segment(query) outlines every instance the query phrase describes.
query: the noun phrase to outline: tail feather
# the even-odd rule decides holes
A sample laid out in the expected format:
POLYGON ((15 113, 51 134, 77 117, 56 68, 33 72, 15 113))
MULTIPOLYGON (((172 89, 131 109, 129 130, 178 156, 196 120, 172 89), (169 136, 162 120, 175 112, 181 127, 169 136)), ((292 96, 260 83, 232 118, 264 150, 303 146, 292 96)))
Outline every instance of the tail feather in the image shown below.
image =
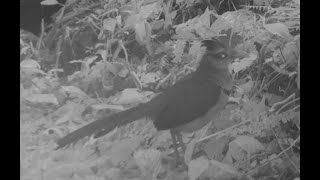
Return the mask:
POLYGON ((150 115, 151 111, 150 111, 152 107, 148 103, 144 103, 137 106, 133 108, 117 113, 111 115, 107 117, 104 117, 93 122, 77 130, 58 140, 57 143, 58 147, 55 149, 59 149, 64 147, 75 143, 81 139, 82 139, 88 136, 94 135, 95 139, 96 138, 100 137, 108 133, 117 127, 119 127, 125 125, 134 121, 150 115))

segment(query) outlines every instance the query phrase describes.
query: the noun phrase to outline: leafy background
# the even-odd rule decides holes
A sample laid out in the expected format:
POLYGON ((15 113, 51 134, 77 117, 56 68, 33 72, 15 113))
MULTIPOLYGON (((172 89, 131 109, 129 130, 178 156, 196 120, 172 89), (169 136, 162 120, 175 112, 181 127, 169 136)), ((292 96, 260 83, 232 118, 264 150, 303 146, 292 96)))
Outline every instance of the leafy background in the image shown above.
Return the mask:
MULTIPOLYGON (((54 23, 42 27, 42 34, 38 37, 21 29, 20 36, 20 163, 21 179, 108 179, 112 180, 139 179, 267 179, 299 179, 300 171, 300 1, 296 0, 213 1, 185 0, 167 1, 145 0, 69 0, 53 17, 54 23), (86 139, 69 148, 55 151, 55 140, 102 116, 121 111, 147 101, 160 91, 167 88, 185 75, 195 70, 203 52, 200 41, 218 37, 224 43, 245 53, 248 57, 236 60, 232 65, 232 73, 236 87, 230 98, 231 103, 219 114, 214 116, 211 123, 194 134, 184 134, 184 141, 188 144, 184 157, 188 169, 181 169, 172 155, 170 134, 166 131, 157 132, 150 121, 143 119, 117 129, 98 139, 86 139)), ((56 5, 56 0, 41 1, 43 6, 56 5)))

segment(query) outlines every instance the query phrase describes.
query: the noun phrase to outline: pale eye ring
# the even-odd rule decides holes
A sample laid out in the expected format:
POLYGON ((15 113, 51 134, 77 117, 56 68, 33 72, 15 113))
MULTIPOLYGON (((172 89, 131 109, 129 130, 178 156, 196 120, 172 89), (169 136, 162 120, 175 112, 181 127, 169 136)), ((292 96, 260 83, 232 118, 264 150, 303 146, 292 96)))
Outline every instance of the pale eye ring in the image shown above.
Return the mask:
POLYGON ((227 54, 225 53, 218 53, 216 56, 221 59, 225 59, 227 56, 227 54))

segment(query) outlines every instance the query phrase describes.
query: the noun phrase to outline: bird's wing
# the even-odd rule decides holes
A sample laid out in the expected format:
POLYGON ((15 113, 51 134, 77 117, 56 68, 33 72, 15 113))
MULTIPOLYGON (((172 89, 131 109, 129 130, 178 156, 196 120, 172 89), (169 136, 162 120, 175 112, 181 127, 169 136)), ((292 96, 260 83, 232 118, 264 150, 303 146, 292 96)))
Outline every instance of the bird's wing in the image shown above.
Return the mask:
POLYGON ((168 90, 165 94, 166 94, 167 102, 165 106, 160 110, 155 118, 154 123, 158 130, 172 129, 192 121, 195 119, 204 115, 213 107, 217 105, 221 94, 221 88, 216 84, 204 81, 191 78, 187 80, 180 83, 178 83, 168 90))

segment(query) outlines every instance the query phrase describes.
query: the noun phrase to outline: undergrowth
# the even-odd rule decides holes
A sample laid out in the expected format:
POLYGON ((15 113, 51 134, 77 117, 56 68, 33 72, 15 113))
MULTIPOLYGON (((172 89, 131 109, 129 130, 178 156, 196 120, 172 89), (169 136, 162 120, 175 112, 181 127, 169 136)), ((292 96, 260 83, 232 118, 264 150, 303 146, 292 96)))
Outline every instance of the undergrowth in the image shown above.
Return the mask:
MULTIPOLYGON (((217 179, 221 178, 232 179, 293 179, 300 176, 300 1, 276 1, 276 6, 270 1, 256 1, 252 4, 246 4, 236 11, 228 11, 217 15, 215 3, 203 10, 193 5, 203 1, 183 0, 153 1, 139 0, 123 1, 119 0, 101 1, 97 0, 89 1, 80 1, 68 1, 58 13, 54 16, 55 20, 48 30, 43 25, 41 37, 35 37, 24 31, 20 31, 20 98, 21 114, 20 163, 22 179, 170 179, 217 179), (179 170, 170 148, 171 140, 167 131, 157 132, 150 121, 140 120, 120 128, 97 140, 90 138, 64 150, 54 151, 55 140, 99 117, 132 107, 139 103, 147 101, 160 91, 196 69, 202 54, 201 40, 218 38, 226 44, 247 54, 248 58, 236 59, 231 66, 235 89, 230 95, 230 102, 222 112, 214 117, 212 123, 195 133, 191 139, 186 134, 187 149, 183 157, 189 169, 179 170)), ((56 4, 56 1, 45 0, 44 5, 56 4)))

